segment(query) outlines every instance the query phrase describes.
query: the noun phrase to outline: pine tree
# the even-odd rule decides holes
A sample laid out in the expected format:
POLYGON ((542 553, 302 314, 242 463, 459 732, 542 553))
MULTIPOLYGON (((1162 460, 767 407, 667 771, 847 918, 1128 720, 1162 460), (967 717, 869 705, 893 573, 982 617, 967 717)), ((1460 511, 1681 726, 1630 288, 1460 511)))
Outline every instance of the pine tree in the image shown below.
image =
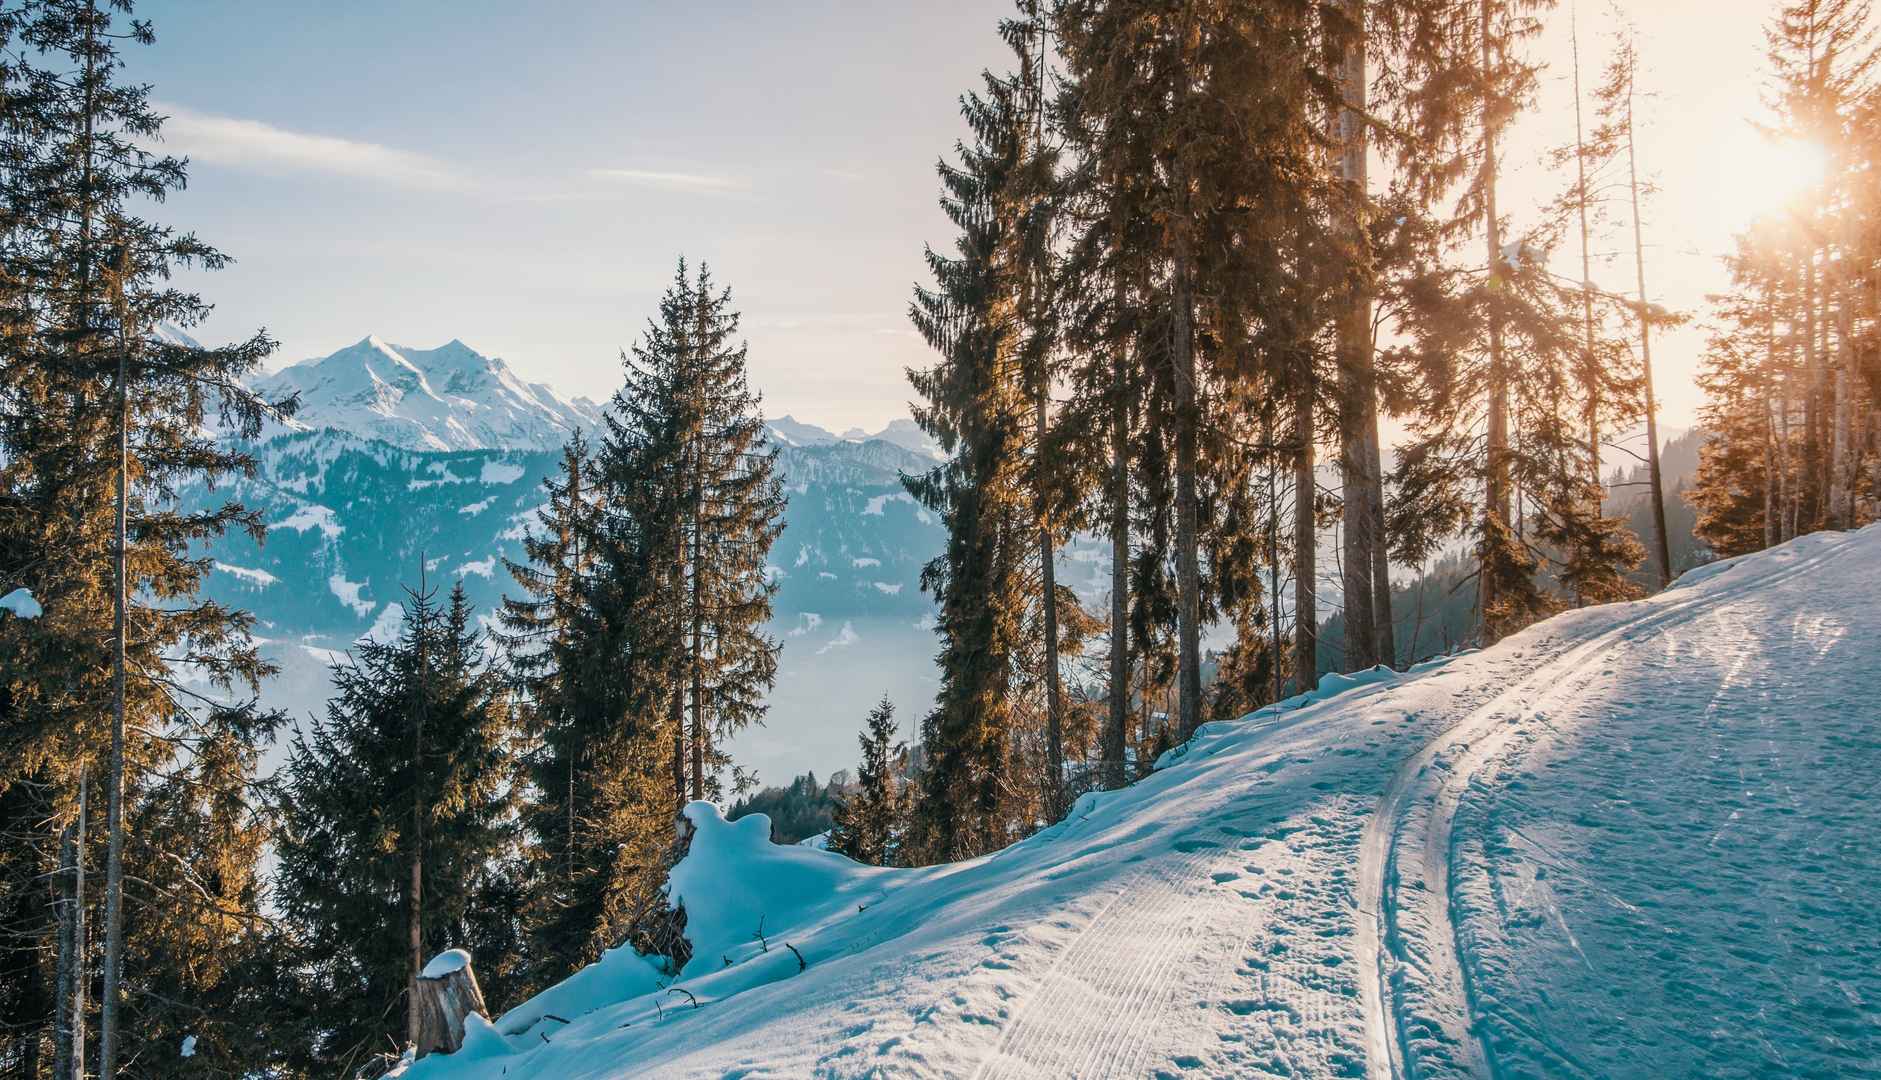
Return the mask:
MULTIPOLYGON (((105 841, 102 854, 73 846, 68 868, 103 864, 86 891, 103 900, 102 920, 70 903, 60 912, 68 936, 90 921, 103 948, 99 1070, 116 1072, 133 1042, 122 1018, 125 987, 151 986, 178 973, 156 965, 201 964, 202 939, 186 936, 137 945, 139 910, 191 911, 213 921, 215 902, 169 877, 125 873, 145 845, 126 836, 162 787, 153 779, 202 746, 260 742, 272 719, 239 702, 269 671, 248 638, 248 617, 195 596, 208 564, 193 549, 231 528, 259 531, 257 517, 233 503, 199 515, 176 510, 173 495, 183 483, 215 483, 254 466, 243 450, 206 433, 212 418, 234 433, 254 435, 265 407, 240 385, 273 347, 264 335, 221 349, 199 349, 160 328, 195 326, 209 310, 199 297, 168 280, 177 268, 216 269, 226 259, 203 242, 136 215, 184 185, 184 163, 148 150, 162 130, 145 87, 123 82, 121 44, 154 41, 149 24, 130 19, 131 3, 31 0, 0 15, 7 48, 0 75, 9 120, 0 138, 0 228, 6 235, 0 302, 9 361, 0 377, 0 495, 10 509, 0 527, 0 576, 40 598, 46 616, 11 626, 4 673, 9 752, 0 765, 0 787, 11 792, 3 843, 30 845, 4 861, 26 875, 1 882, 9 948, 52 957, 55 932, 45 911, 31 851, 58 852, 57 836, 75 821, 81 777, 91 777, 89 834, 105 841), (193 664, 210 682, 208 696, 169 677, 174 663, 193 664)), ((56 1011, 89 979, 93 956, 74 947, 63 979, 31 962, 20 969, 22 995, 1 1002, 9 1059, 35 1059, 56 1011)), ((212 778, 242 795, 254 778, 221 771, 212 778)), ((50 1056, 70 1063, 83 1048, 60 1044, 50 1056)), ((70 1039, 85 1019, 81 1012, 60 1028, 70 1039)))
POLYGON ((941 163, 942 209, 960 232, 954 258, 929 249, 925 255, 936 286, 917 289, 911 312, 916 328, 941 356, 932 368, 909 372, 909 380, 926 403, 915 406, 915 422, 939 441, 948 460, 904 482, 915 499, 939 515, 948 532, 947 548, 924 568, 921 586, 937 600, 941 684, 936 703, 922 722, 923 769, 910 840, 911 854, 925 861, 956 859, 995 849, 1014 839, 1005 776, 1014 723, 1014 665, 1022 647, 1027 599, 1021 572, 1029 555, 1025 523, 1029 515, 1023 477, 1028 407, 1026 388, 1012 375, 1021 338, 1018 302, 1028 273, 1013 251, 1022 241, 1015 194, 1032 126, 1019 80, 986 74, 983 93, 964 96, 961 109, 976 141, 958 146, 959 165, 941 163))
POLYGON ((526 748, 521 763, 529 781, 522 806, 526 892, 523 902, 530 986, 545 986, 596 960, 604 950, 631 941, 650 954, 671 944, 647 936, 663 907, 657 893, 671 858, 674 799, 666 697, 671 660, 654 646, 668 624, 654 610, 647 569, 657 554, 646 546, 632 490, 616 490, 604 483, 599 464, 579 433, 564 450, 561 475, 545 481, 547 500, 539 528, 524 541, 527 562, 508 565, 523 595, 504 600, 499 640, 509 661, 526 748))
POLYGON ((672 724, 674 789, 699 799, 718 797, 728 758, 717 747, 722 740, 764 716, 763 695, 775 681, 779 644, 764 630, 776 588, 765 560, 782 527, 783 497, 774 448, 766 447, 759 398, 748 388, 745 346, 734 344, 740 322, 727 290, 717 290, 706 267, 691 278, 683 261, 641 343, 623 361, 627 382, 612 400, 599 462, 603 482, 614 492, 634 491, 629 506, 637 537, 655 566, 651 610, 665 613, 660 646, 679 658, 681 678, 665 690, 672 724))
POLYGON ((869 865, 894 865, 909 812, 908 791, 896 776, 906 771, 906 745, 896 742, 898 731, 892 703, 885 696, 869 713, 866 730, 858 736, 862 755, 858 768, 854 792, 842 798, 834 811, 828 849, 869 865))
POLYGON ((398 1003, 409 994, 427 954, 458 946, 492 961, 479 971, 488 999, 501 1002, 511 990, 498 959, 515 953, 514 921, 491 915, 515 910, 509 881, 516 843, 508 693, 487 661, 460 584, 442 611, 429 592, 409 592, 399 637, 393 642, 358 642, 356 658, 333 669, 334 691, 323 720, 296 734, 279 779, 281 828, 278 845, 281 912, 293 931, 301 996, 323 1004, 309 1015, 301 1064, 318 1072, 349 1071, 391 1036, 398 1003))

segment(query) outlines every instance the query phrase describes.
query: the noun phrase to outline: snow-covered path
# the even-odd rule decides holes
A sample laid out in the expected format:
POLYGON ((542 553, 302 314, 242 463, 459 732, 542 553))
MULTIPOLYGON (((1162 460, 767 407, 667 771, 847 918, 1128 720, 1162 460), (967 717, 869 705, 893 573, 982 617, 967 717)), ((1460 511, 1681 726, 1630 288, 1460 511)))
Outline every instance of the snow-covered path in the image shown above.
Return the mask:
POLYGON ((704 942, 678 983, 700 1006, 628 978, 614 995, 565 995, 552 1010, 573 1023, 520 1019, 461 1054, 418 1062, 408 1077, 1195 1076, 1859 1076, 1881 1069, 1881 851, 1873 846, 1881 771, 1881 528, 1814 538, 1696 574, 1656 599, 1566 614, 1489 649, 1401 675, 1334 680, 1327 697, 1208 727, 1166 768, 1128 790, 1085 798, 1066 822, 987 859, 918 871, 864 871, 817 852, 732 841, 735 830, 714 826, 714 876, 688 876, 704 942), (764 912, 766 943, 742 929, 764 912))

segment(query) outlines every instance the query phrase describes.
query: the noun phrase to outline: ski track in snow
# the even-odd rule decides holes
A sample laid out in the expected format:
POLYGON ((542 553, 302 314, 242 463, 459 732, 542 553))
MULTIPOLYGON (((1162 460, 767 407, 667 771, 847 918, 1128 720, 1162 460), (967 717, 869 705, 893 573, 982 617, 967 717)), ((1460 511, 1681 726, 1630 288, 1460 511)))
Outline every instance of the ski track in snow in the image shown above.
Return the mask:
MULTIPOLYGON (((1514 742, 1531 738, 1546 716, 1570 704, 1602 671, 1594 661, 1605 651, 1631 656, 1646 639, 1711 614, 1747 594, 1761 595, 1831 560, 1850 541, 1836 536, 1807 539, 1812 551, 1792 550, 1790 559, 1742 573, 1742 578, 1691 596, 1676 590, 1631 606, 1640 612, 1577 644, 1541 642, 1522 651, 1552 657, 1462 717, 1399 768, 1366 829, 1360 871, 1360 945, 1370 1076, 1379 1077, 1504 1076, 1494 1040, 1483 1040, 1479 989, 1463 928, 1454 917, 1455 817, 1484 765, 1514 742)), ((1527 1043, 1544 1062, 1540 1072, 1521 1075, 1597 1076, 1564 1044, 1531 1027, 1527 1043)))
POLYGON ((1381 1077, 1881 1076, 1881 851, 1871 842, 1881 784, 1875 643, 1881 640, 1881 526, 1859 534, 1810 536, 1772 552, 1702 570, 1651 600, 1566 613, 1499 645, 1303 706, 1206 726, 1169 766, 1129 789, 1081 800, 1067 821, 1007 850, 965 863, 889 874, 879 897, 820 926, 778 930, 803 946, 809 968, 715 997, 714 978, 740 985, 742 967, 687 978, 703 1009, 602 1008, 549 1035, 528 1035, 500 1058, 420 1061, 412 1079, 678 1077, 1381 1077))

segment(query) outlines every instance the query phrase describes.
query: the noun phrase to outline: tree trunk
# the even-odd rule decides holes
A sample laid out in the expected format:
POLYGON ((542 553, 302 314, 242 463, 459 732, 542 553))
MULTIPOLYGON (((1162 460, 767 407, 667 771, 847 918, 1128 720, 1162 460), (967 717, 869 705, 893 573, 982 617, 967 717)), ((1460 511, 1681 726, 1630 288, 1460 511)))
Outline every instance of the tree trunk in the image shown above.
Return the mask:
MULTIPOLYGON (((1374 514, 1373 533, 1375 541, 1372 547, 1373 565, 1372 583, 1376 649, 1381 662, 1395 669, 1399 663, 1395 635, 1389 559, 1389 548, 1383 497, 1373 500, 1371 508, 1374 514)), ((1376 410, 1371 419, 1372 436, 1370 442, 1375 455, 1379 449, 1376 410)), ((1382 462, 1374 456, 1373 475, 1382 478, 1382 462)), ((1378 493, 1382 497, 1382 483, 1378 493)))
POLYGON ((1110 499, 1111 567, 1111 617, 1109 710, 1103 739, 1104 785, 1111 790, 1125 784, 1125 735, 1130 673, 1128 611, 1130 546, 1129 541, 1128 411, 1126 355, 1120 345, 1113 360, 1112 399, 1110 413, 1112 462, 1110 499))
POLYGON ((1193 257, 1189 236, 1191 200, 1185 166, 1179 160, 1174 170, 1180 219, 1175 222, 1173 240, 1173 321, 1172 362, 1174 370, 1176 441, 1176 542, 1178 601, 1178 736, 1185 742, 1199 725, 1201 691, 1199 645, 1199 517, 1197 483, 1199 408, 1194 340, 1193 257))
MULTIPOLYGON (((1591 272, 1589 205, 1583 120, 1577 10, 1572 28, 1573 85, 1575 102, 1576 154, 1578 184, 1576 195, 1583 275, 1580 285, 1583 303, 1583 342, 1582 371, 1588 462, 1590 472, 1590 496, 1595 517, 1602 511, 1604 480, 1601 473, 1600 403, 1601 380, 1596 355, 1596 324, 1591 272)), ((1584 605, 1585 597, 1576 598, 1584 605)))
POLYGON ((88 775, 81 770, 77 815, 64 831, 62 841, 62 887, 57 984, 58 990, 54 1076, 59 1080, 85 1080, 85 1027, 87 994, 86 959, 87 950, 84 861, 88 807, 88 775))
MULTIPOLYGON (((1054 822, 1064 814, 1063 714, 1055 576, 1055 549, 1049 502, 1046 492, 1044 462, 1050 422, 1050 367, 1047 354, 1036 356, 1037 369, 1033 382, 1035 441, 1035 506, 1038 530, 1037 541, 1040 560, 1044 675, 1046 687, 1047 752, 1046 817, 1054 822)), ((1032 153, 1037 155, 1043 147, 1047 56, 1044 21, 1040 17, 1040 0, 1029 0, 1028 11, 1037 47, 1036 77, 1027 63, 1034 123, 1032 153)), ((1035 268, 1025 283, 1022 307, 1026 320, 1033 328, 1044 322, 1038 310, 1043 292, 1042 276, 1035 268)))
MULTIPOLYGON (((673 728, 673 774, 675 790, 675 813, 679 813, 688 802, 686 715, 686 687, 683 681, 676 679, 673 683, 670 705, 670 721, 673 728)), ((687 549, 684 533, 681 529, 676 539, 675 563, 672 569, 672 581, 676 595, 683 590, 687 549)), ((683 616, 677 611, 673 612, 675 634, 683 640, 683 624, 676 621, 683 616)))
MULTIPOLYGON (((424 967, 422 933, 424 827, 425 794, 423 780, 423 743, 428 697, 428 641, 430 631, 428 617, 419 621, 416 628, 418 692, 414 713, 412 770, 413 780, 412 832, 407 927, 410 979, 408 986, 408 1041, 415 1044, 420 1036, 422 1015, 419 991, 420 974, 424 967)), ((422 553, 420 557, 421 575, 420 595, 425 594, 422 553)))
MULTIPOLYGON (((692 526, 691 589, 691 637, 689 659, 691 682, 691 737, 692 797, 697 800, 706 798, 705 777, 705 763, 707 748, 707 727, 704 707, 703 654, 704 610, 702 560, 704 540, 703 535, 703 495, 700 482, 695 478, 692 526)), ((693 453, 695 470, 703 470, 703 449, 699 448, 693 453)))
POLYGON ((1316 546, 1317 540, 1315 455, 1313 419, 1314 397, 1311 353, 1302 362, 1302 387, 1298 390, 1295 405, 1295 434, 1294 607, 1294 637, 1296 688, 1298 692, 1308 692, 1318 687, 1318 647, 1316 546))
POLYGON ((112 740, 108 779, 106 897, 106 948, 101 1007, 100 1077, 115 1077, 118 1048, 118 1005, 123 947, 123 817, 125 754, 128 596, 127 586, 128 438, 129 415, 126 329, 121 326, 118 361, 118 462, 116 491, 112 740))
MULTIPOLYGON (((1343 509, 1342 580, 1345 670, 1361 670, 1379 663, 1374 604, 1374 547, 1380 542, 1373 508, 1382 480, 1374 471, 1377 458, 1371 340, 1371 297, 1368 285, 1357 284, 1338 323, 1340 458, 1343 509)), ((1340 114, 1341 172, 1351 213, 1349 227, 1354 259, 1360 261, 1355 278, 1369 276, 1370 264, 1366 219, 1368 137, 1362 113, 1366 106, 1365 0, 1346 0, 1346 9, 1354 25, 1353 39, 1343 51, 1342 90, 1347 106, 1340 114)))
POLYGON ((1648 443, 1648 462, 1654 533, 1654 556, 1661 590, 1671 582, 1671 565, 1665 510, 1657 419, 1657 404, 1654 390, 1651 350, 1650 313, 1646 283, 1643 244, 1643 223, 1641 218, 1631 91, 1629 86, 1626 122, 1630 190, 1634 225, 1640 328, 1643 389, 1646 399, 1646 423, 1648 443))
POLYGON ((1278 475, 1279 469, 1278 452, 1274 449, 1275 427, 1270 410, 1263 420, 1263 440, 1269 456, 1267 471, 1268 502, 1267 545, 1271 629, 1270 688, 1272 702, 1282 700, 1285 650, 1282 640, 1281 592, 1278 575, 1279 565, 1278 475))
POLYGON ((1855 523, 1854 503, 1855 479, 1851 458, 1858 459, 1859 455, 1854 449, 1853 380, 1860 377, 1854 367, 1854 351, 1852 347, 1852 283, 1846 283, 1838 290, 1836 323, 1838 363, 1833 382, 1834 412, 1830 464, 1830 528, 1851 528, 1855 523))
POLYGON ((1815 254, 1813 250, 1805 253, 1804 282, 1804 306, 1805 324, 1804 343, 1807 380, 1804 401, 1804 446, 1796 532, 1801 533, 1818 527, 1822 513, 1822 431, 1821 404, 1824 388, 1824 379, 1817 337, 1818 329, 1815 254))
POLYGON ((473 1013, 487 1017, 487 1007, 471 966, 470 957, 461 950, 451 950, 432 961, 415 980, 414 1013, 416 1019, 413 1042, 417 1059, 433 1052, 452 1053, 463 1047, 467 1017, 473 1013))
MULTIPOLYGON (((1507 527, 1510 518, 1508 461, 1507 375, 1504 366, 1503 333, 1499 315, 1492 312, 1488 320, 1487 341, 1489 354, 1485 500, 1484 513, 1486 520, 1507 527)), ((1498 176, 1496 127, 1486 119, 1483 133, 1480 181, 1484 195, 1484 212, 1489 273, 1492 282, 1501 279, 1503 263, 1496 186, 1498 176)), ((1485 562, 1478 577, 1480 634, 1485 645, 1493 641, 1491 616, 1499 599, 1496 591, 1497 581, 1485 562)), ((1492 0, 1481 0, 1481 47, 1483 75, 1487 77, 1491 66, 1492 0)))

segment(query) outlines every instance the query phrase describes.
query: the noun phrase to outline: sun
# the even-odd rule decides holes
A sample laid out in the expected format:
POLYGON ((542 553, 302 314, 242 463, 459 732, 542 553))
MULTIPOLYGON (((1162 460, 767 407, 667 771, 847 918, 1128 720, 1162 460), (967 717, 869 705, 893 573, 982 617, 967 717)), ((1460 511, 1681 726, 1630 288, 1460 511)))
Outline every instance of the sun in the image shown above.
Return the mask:
POLYGON ((1773 138, 1745 127, 1737 136, 1720 149, 1711 181, 1715 211, 1727 220, 1751 221, 1780 217, 1802 209, 1828 178, 1830 167, 1829 153, 1820 143, 1800 138, 1773 138))

